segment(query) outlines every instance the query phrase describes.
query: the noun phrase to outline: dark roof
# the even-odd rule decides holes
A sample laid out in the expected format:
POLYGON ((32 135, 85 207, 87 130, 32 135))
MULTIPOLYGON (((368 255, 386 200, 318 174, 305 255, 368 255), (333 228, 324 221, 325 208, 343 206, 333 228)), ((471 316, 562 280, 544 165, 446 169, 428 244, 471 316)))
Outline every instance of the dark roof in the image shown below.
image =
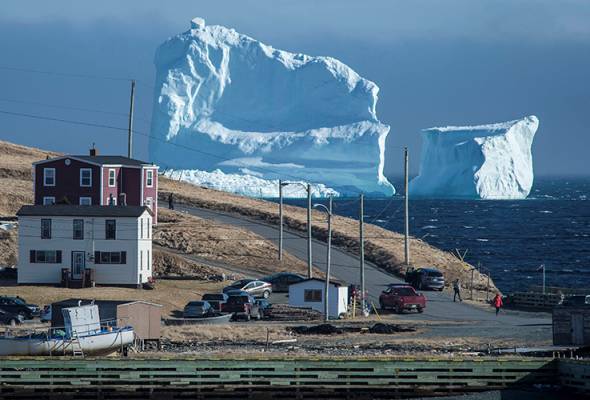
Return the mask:
POLYGON ((69 156, 72 158, 103 165, 121 165, 136 166, 149 165, 151 164, 143 161, 122 156, 96 155, 98 156, 82 155, 73 155, 69 156))
POLYGON ((25 205, 17 212, 17 216, 60 216, 115 217, 139 217, 146 210, 153 216, 152 212, 148 207, 142 206, 104 206, 94 205, 90 206, 78 205, 25 205))
MULTIPOLYGON (((308 281, 316 280, 315 281, 325 282, 325 279, 315 278, 309 278, 302 280, 302 281, 291 284, 290 286, 298 285, 308 281)), ((330 283, 336 286, 344 286, 347 284, 343 281, 332 279, 330 279, 330 283)))

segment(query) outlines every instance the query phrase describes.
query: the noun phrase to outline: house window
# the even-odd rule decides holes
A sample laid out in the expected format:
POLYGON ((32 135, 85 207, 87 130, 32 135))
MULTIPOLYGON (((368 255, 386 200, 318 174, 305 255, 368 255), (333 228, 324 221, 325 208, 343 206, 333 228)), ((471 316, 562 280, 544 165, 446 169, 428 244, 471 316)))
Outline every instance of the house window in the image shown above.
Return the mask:
POLYGON ((308 289, 304 290, 304 301, 307 302, 321 302, 322 300, 322 290, 314 289, 308 289))
POLYGON ((140 263, 139 261, 140 266, 140 270, 143 270, 143 250, 140 250, 140 263))
POLYGON ((108 178, 108 186, 111 187, 115 187, 116 185, 116 170, 114 169, 109 169, 108 178))
POLYGON ((117 204, 117 200, 115 196, 111 193, 108 198, 108 205, 111 206, 116 206, 117 204))
POLYGON ((116 252, 107 252, 95 251, 95 264, 126 264, 126 251, 116 252))
POLYGON ((146 186, 149 187, 153 187, 153 170, 147 170, 146 173, 146 186))
POLYGON ((147 221, 146 232, 148 240, 150 237, 150 235, 151 221, 149 217, 145 220, 147 221))
POLYGON ((76 240, 83 240, 84 238, 84 220, 82 219, 74 219, 73 222, 73 239, 76 240))
POLYGON ((41 239, 51 239, 51 219, 41 219, 41 239))
POLYGON ((92 205, 92 201, 91 197, 80 197, 79 200, 79 204, 87 206, 92 205))
POLYGON ((150 252, 148 249, 146 253, 147 257, 146 256, 147 260, 147 270, 149 271, 151 266, 150 261, 150 252))
POLYGON ((80 186, 83 187, 91 187, 92 185, 92 169, 88 168, 81 168, 80 171, 80 186))
POLYGON ((56 181, 55 176, 55 168, 44 168, 43 170, 44 182, 44 186, 55 186, 56 181))
POLYGON ((143 218, 140 218, 140 238, 143 239, 144 227, 143 218))
POLYGON ((48 263, 61 264, 62 260, 62 252, 59 250, 30 250, 30 263, 48 263))
POLYGON ((106 220, 105 223, 105 239, 110 240, 115 240, 116 238, 116 220, 106 220))
POLYGON ((51 196, 45 196, 47 197, 43 197, 43 205, 51 205, 55 204, 55 197, 51 196))

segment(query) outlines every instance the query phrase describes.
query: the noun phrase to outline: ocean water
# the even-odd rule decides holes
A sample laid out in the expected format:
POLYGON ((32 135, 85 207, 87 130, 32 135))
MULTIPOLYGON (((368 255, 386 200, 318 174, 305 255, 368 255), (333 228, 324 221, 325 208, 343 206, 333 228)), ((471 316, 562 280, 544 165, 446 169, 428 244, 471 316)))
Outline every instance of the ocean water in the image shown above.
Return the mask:
MULTIPOLYGON (((446 200, 434 199, 410 200, 410 233, 436 247, 450 251, 458 249, 462 252, 467 251, 465 261, 488 270, 497 286, 504 292, 524 289, 531 285, 542 285, 542 273, 537 269, 545 264, 547 286, 590 288, 590 178, 537 178, 528 199, 515 201, 479 200, 446 200)), ((392 199, 365 199, 365 221, 402 233, 404 224, 403 198, 395 195, 392 199)), ((334 200, 334 213, 358 219, 358 200, 349 198, 334 200)), ((286 202, 306 207, 305 200, 287 200, 286 202)), ((396 188, 403 190, 403 182, 393 179, 396 188)))

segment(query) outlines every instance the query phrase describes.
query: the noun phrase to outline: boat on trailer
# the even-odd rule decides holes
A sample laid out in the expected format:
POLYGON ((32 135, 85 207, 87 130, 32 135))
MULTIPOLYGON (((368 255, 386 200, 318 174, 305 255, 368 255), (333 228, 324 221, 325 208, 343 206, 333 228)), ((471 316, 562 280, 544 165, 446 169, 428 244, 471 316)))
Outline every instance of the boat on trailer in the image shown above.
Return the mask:
POLYGON ((109 354, 119 350, 123 351, 133 343, 135 338, 133 327, 118 327, 101 324, 97 305, 91 304, 76 307, 64 308, 62 312, 64 317, 64 325, 63 329, 53 327, 44 332, 32 332, 26 335, 13 336, 6 332, 4 336, 0 336, 0 356, 32 356, 71 355, 80 356, 91 355, 96 356, 109 354))

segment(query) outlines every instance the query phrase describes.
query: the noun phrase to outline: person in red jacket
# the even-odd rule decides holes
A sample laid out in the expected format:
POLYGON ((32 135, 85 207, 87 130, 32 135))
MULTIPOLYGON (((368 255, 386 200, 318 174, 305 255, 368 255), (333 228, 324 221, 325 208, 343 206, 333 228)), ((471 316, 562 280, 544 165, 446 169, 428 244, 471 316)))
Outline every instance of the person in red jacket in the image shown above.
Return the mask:
POLYGON ((496 309, 496 314, 497 316, 499 312, 501 307, 503 306, 503 302, 500 294, 498 293, 497 293, 493 300, 493 303, 496 309))

